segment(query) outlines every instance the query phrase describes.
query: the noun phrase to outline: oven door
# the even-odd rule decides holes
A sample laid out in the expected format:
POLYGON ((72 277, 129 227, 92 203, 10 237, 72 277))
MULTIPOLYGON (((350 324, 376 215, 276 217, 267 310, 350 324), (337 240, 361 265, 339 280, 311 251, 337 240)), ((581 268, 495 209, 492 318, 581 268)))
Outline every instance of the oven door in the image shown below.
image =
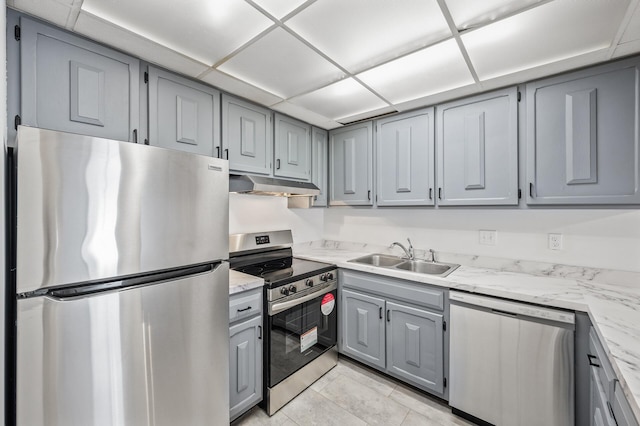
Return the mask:
POLYGON ((297 371, 335 345, 337 341, 337 291, 334 284, 330 287, 317 293, 317 296, 310 299, 302 296, 300 303, 278 312, 278 309, 268 315, 268 357, 269 361, 267 381, 269 387, 273 387, 297 371))

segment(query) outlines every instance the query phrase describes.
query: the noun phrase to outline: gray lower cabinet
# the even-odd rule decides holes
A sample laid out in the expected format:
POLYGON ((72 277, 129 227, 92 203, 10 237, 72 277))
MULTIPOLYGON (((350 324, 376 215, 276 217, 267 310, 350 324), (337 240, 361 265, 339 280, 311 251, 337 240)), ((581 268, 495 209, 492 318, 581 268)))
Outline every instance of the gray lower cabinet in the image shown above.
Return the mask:
POLYGON ((419 283, 376 275, 345 270, 339 270, 339 286, 341 313, 339 317, 339 352, 351 357, 424 390, 446 399, 448 395, 445 378, 448 364, 448 341, 445 324, 448 313, 446 290, 419 283))
POLYGON ((312 127, 311 134, 311 162, 312 160, 311 170, 312 176, 311 181, 320 189, 320 193, 314 198, 314 206, 323 207, 327 206, 328 172, 328 131, 314 127, 312 127))
POLYGON ((587 355, 590 366, 590 426, 638 426, 638 421, 635 417, 617 378, 593 327, 589 334, 589 351, 587 355))
POLYGON ((329 205, 373 205, 373 169, 373 127, 371 121, 329 131, 329 182, 330 191, 329 205))
POLYGON ((230 353, 229 379, 230 389, 230 419, 233 420, 257 404, 262 401, 263 385, 262 356, 263 352, 262 329, 262 287, 249 291, 235 294, 230 296, 230 327, 229 331, 230 343, 229 347, 230 353))
POLYGON ((445 104, 436 108, 437 124, 437 141, 436 145, 438 180, 437 196, 439 205, 518 205, 518 108, 517 89, 514 87, 445 104))
POLYGON ((149 141, 150 145, 179 150, 209 156, 217 156, 220 148, 220 92, 208 86, 187 79, 160 69, 150 66, 148 72, 148 89, 149 141))
POLYGON ((429 108, 422 110, 376 121, 377 137, 376 146, 377 158, 376 183, 377 181, 376 202, 377 206, 415 206, 434 205, 434 187, 435 183, 434 162, 434 108, 429 108))
POLYGON ((268 109, 222 94, 222 135, 224 153, 221 157, 229 160, 229 168, 231 172, 247 173, 251 174, 268 175, 272 174, 272 159, 273 129, 272 112, 268 109))
POLYGON ((274 119, 275 123, 274 130, 274 176, 295 179, 301 181, 311 181, 311 126, 301 121, 276 113, 274 119))
POLYGON ((640 85, 638 81, 640 73, 640 58, 636 57, 527 84, 527 146, 527 204, 640 204, 640 108, 640 85))
MULTIPOLYGON (((139 122, 139 60, 72 34, 35 21, 23 16, 20 20, 21 35, 19 43, 20 57, 20 115, 22 124, 42 128, 126 141, 136 141, 139 122)), ((18 49, 12 38, 9 49, 18 49)), ((10 58, 16 56, 9 53, 10 58)))

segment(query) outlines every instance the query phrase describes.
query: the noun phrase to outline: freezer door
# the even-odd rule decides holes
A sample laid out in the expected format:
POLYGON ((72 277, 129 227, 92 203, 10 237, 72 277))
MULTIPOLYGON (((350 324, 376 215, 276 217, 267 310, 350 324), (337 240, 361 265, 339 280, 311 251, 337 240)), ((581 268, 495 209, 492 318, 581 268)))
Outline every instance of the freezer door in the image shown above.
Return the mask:
POLYGON ((176 280, 111 292, 97 293, 90 297, 60 300, 44 297, 36 297, 17 301, 17 425, 221 425, 229 423, 229 383, 228 264, 224 262, 213 271, 176 280))
POLYGON ((129 275, 227 259, 228 255, 228 161, 160 148, 20 126, 18 131, 17 160, 17 292, 22 293, 41 288, 129 275))

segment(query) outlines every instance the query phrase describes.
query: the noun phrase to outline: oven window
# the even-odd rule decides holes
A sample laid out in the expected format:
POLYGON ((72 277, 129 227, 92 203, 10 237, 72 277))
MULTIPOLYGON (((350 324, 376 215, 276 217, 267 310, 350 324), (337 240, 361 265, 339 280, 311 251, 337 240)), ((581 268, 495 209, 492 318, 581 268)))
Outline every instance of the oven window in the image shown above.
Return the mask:
POLYGON ((269 386, 272 387, 317 357, 336 344, 337 338, 337 309, 336 300, 337 290, 322 293, 316 298, 269 317, 269 350, 270 354, 269 379, 269 386))

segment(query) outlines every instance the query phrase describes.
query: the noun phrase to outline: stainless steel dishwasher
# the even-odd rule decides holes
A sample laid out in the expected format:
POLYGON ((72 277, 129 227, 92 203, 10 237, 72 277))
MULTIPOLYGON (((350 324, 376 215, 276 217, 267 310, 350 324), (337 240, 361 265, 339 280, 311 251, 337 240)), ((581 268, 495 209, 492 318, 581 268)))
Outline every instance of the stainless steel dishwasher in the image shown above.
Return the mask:
POLYGON ((575 318, 574 313, 464 293, 450 291, 450 404, 458 415, 470 415, 477 419, 499 426, 527 425, 564 426, 574 425, 574 340, 575 318))

